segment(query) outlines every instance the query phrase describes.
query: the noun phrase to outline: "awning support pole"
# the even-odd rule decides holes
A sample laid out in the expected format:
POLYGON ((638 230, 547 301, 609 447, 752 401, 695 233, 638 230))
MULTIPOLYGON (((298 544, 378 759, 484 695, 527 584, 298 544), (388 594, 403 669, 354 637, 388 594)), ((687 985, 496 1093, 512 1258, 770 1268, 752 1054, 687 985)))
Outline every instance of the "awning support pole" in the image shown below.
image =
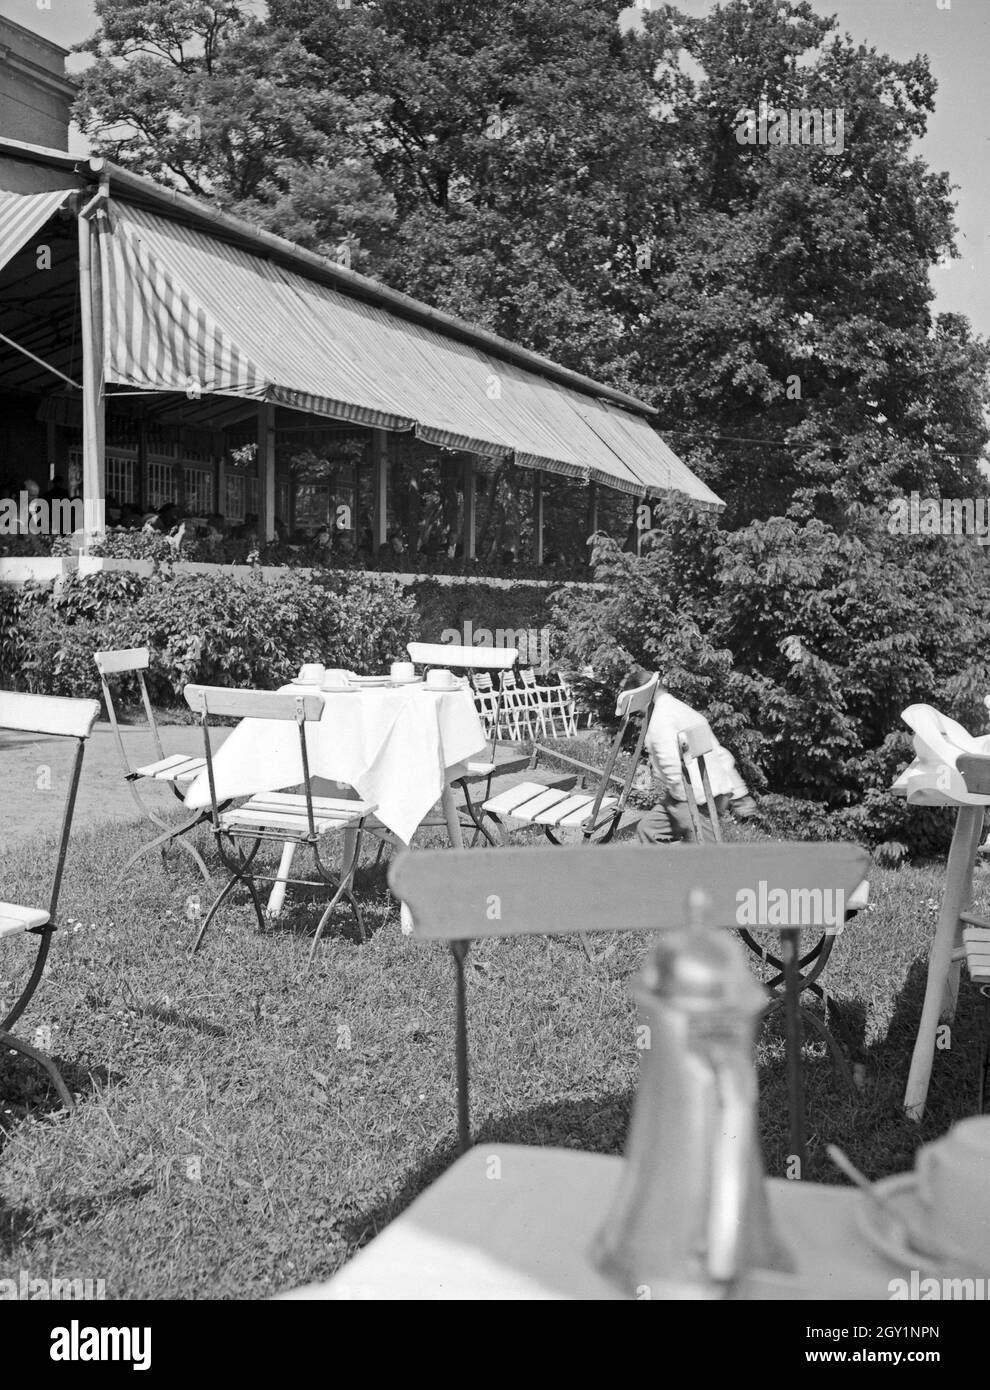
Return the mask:
POLYGON ((372 432, 372 464, 374 472, 373 511, 373 549, 376 554, 386 545, 387 536, 388 464, 388 439, 386 430, 375 428, 372 432))
POLYGON ((462 543, 464 560, 474 560, 476 553, 476 466, 474 457, 466 454, 463 465, 463 532, 462 543))
POLYGON ((599 531, 599 497, 597 484, 591 482, 589 486, 588 507, 588 534, 589 538, 599 531))
POLYGON ((271 543, 275 538, 275 403, 262 401, 258 408, 258 452, 259 492, 258 538, 260 544, 271 543))
POLYGON ((544 546, 543 542, 544 514, 544 501, 543 474, 541 470, 537 470, 534 474, 533 483, 533 494, 534 562, 538 565, 544 564, 544 546))
POLYGON ((82 351, 84 548, 105 531, 105 389, 103 369, 103 344, 102 283, 96 218, 108 195, 108 182, 104 176, 98 194, 79 212, 78 225, 80 273, 80 332, 82 351))

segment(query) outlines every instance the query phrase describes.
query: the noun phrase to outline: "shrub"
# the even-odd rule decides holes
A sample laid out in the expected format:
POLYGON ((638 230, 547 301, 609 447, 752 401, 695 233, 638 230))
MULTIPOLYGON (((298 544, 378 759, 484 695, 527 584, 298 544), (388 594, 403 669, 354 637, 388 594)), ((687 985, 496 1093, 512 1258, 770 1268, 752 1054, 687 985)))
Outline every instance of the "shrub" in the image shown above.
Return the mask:
POLYGON ((316 660, 361 671, 382 670, 417 633, 415 607, 395 582, 384 577, 335 577, 316 579, 291 574, 274 581, 218 575, 179 575, 163 569, 149 578, 117 573, 70 578, 65 584, 22 591, 3 651, 14 654, 7 677, 26 690, 86 697, 100 693, 93 653, 101 649, 147 646, 151 649, 153 697, 162 704, 179 703, 184 685, 191 682, 229 686, 270 688, 286 681, 305 660, 316 660))
POLYGON ((911 743, 899 714, 911 702, 931 702, 977 733, 985 724, 983 697, 990 687, 987 555, 965 539, 891 536, 881 513, 864 508, 849 511, 842 533, 819 521, 770 518, 733 533, 720 533, 714 518, 672 505, 658 523, 653 546, 641 557, 622 552, 606 537, 595 541, 595 574, 607 590, 565 590, 553 606, 565 660, 593 666, 600 705, 612 700, 618 679, 634 660, 656 670, 677 696, 705 711, 717 735, 735 753, 747 780, 798 800, 804 821, 824 806, 841 833, 874 846, 888 842, 906 843, 914 853, 931 853, 945 847, 952 815, 908 806, 887 792, 894 775, 912 758, 911 743))

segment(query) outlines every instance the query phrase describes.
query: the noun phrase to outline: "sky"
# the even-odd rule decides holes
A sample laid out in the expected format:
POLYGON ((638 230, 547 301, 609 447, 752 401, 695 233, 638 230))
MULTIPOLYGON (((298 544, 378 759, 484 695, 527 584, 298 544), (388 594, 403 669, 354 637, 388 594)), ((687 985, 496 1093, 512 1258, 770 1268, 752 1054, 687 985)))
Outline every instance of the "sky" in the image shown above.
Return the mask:
MULTIPOLYGON (((948 171, 956 189, 959 258, 932 272, 937 310, 965 313, 979 332, 990 337, 990 126, 985 118, 985 95, 990 67, 990 0, 812 0, 812 8, 822 15, 837 15, 840 29, 855 39, 901 60, 926 52, 938 85, 936 113, 918 150, 935 171, 948 171)), ((66 47, 85 38, 94 26, 92 0, 0 0, 0 14, 66 47)), ((701 16, 715 9, 715 0, 675 0, 684 13, 701 16)), ((639 11, 633 6, 622 17, 623 26, 638 23, 639 11)), ((263 0, 248 0, 244 8, 263 11, 263 0)), ((69 145, 74 151, 85 152, 77 136, 69 145)), ((69 59, 69 71, 80 67, 80 56, 69 59)), ((655 0, 642 0, 645 7, 655 0)))

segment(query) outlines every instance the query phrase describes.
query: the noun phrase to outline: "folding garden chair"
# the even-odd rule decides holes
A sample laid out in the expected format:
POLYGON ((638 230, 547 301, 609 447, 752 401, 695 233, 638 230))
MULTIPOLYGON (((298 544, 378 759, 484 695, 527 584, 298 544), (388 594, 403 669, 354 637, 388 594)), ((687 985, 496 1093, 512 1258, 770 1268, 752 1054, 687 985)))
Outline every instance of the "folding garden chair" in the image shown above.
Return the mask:
POLYGON ((539 745, 534 748, 534 759, 541 752, 598 780, 595 793, 580 792, 552 786, 530 779, 525 779, 483 802, 482 811, 507 830, 534 827, 541 828, 552 843, 561 845, 563 833, 579 833, 585 842, 605 843, 637 824, 642 817, 641 811, 627 808, 627 801, 641 757, 659 678, 655 676, 643 686, 619 694, 616 710, 619 725, 604 767, 600 770, 539 745), (639 723, 638 734, 626 776, 620 777, 614 772, 630 723, 639 723), (609 790, 614 783, 620 789, 616 795, 609 790))
POLYGON ((558 672, 558 680, 561 693, 561 702, 568 721, 568 734, 576 735, 578 728, 578 719, 580 715, 584 715, 586 728, 590 727, 592 720, 592 714, 590 710, 584 708, 579 711, 576 693, 572 685, 570 676, 563 672, 558 672))
POLYGON ((514 670, 506 670, 501 673, 500 684, 500 691, 504 701, 504 706, 510 726, 510 738, 517 741, 527 739, 532 742, 535 737, 534 716, 540 717, 541 710, 514 670))
MULTIPOLYGON (((850 1055, 854 1055, 855 1047, 836 1002, 818 982, 827 965, 837 938, 837 928, 825 927, 810 950, 801 955, 799 926, 765 929, 780 932, 780 956, 775 955, 743 926, 737 928, 740 937, 749 950, 776 974, 764 981, 772 997, 766 1016, 780 1008, 788 1009, 786 1021, 791 1046, 801 1048, 801 1020, 810 1025, 824 1040, 838 1069, 852 1087, 854 1079, 845 1057, 825 1023, 799 1001, 807 990, 818 997, 829 1012, 834 1026, 850 1055)), ((679 732, 678 739, 683 785, 696 838, 699 843, 709 840, 722 843, 718 808, 705 759, 714 751, 714 738, 708 725, 696 725, 679 732), (691 776, 692 765, 696 765, 702 783, 708 822, 700 809, 691 776)), ((844 922, 850 921, 869 901, 869 884, 865 877, 844 900, 844 922)), ((792 1116, 802 1103, 799 1094, 791 1098, 792 1116)))
POLYGON ((138 783, 144 779, 168 785, 180 803, 191 783, 205 767, 205 758, 182 754, 165 755, 145 677, 150 661, 148 648, 95 652, 94 658, 100 677, 104 703, 111 723, 126 781, 141 815, 163 832, 139 848, 125 864, 118 881, 122 881, 133 864, 146 853, 158 848, 164 855, 172 844, 183 850, 195 861, 207 885, 213 885, 209 870, 195 847, 183 838, 189 831, 209 820, 208 812, 203 810, 177 824, 172 823, 149 806, 138 790, 138 783), (111 678, 133 674, 139 688, 149 727, 158 755, 157 761, 132 769, 119 726, 111 689, 111 678))
POLYGON ((556 732, 553 717, 555 711, 559 706, 559 701, 556 696, 556 688, 539 685, 536 673, 531 667, 521 669, 520 674, 523 689, 530 701, 530 705, 538 720, 541 734, 556 737, 556 732))
MULTIPOLYGON (((486 726, 491 742, 486 758, 469 761, 465 774, 453 783, 462 791, 467 820, 461 822, 464 829, 474 831, 472 846, 483 836, 491 845, 499 842, 484 823, 484 814, 471 790, 480 789, 480 799, 485 800, 490 794, 494 778, 512 775, 530 766, 530 755, 498 762, 496 757, 501 725, 513 697, 504 686, 497 691, 491 686, 486 698, 491 700, 486 726)), ((437 666, 467 673, 474 683, 486 677, 490 685, 492 672, 509 673, 519 660, 516 648, 481 647, 410 642, 407 651, 411 661, 425 670, 437 666)), ((548 773, 546 785, 573 785, 575 779, 561 774, 548 773)), ((427 820, 423 826, 438 825, 444 822, 427 820)))
POLYGON ((56 914, 86 742, 99 713, 99 704, 96 700, 72 699, 4 692, 0 693, 0 729, 75 739, 77 746, 68 780, 51 889, 47 907, 28 906, 10 902, 0 902, 0 940, 27 933, 37 938, 37 949, 32 970, 20 994, 0 1022, 0 1047, 14 1050, 37 1061, 49 1075, 66 1107, 73 1108, 72 1097, 53 1061, 44 1051, 9 1032, 23 1013, 40 983, 47 959, 52 936, 56 929, 56 914))
MULTIPOLYGON (((729 929, 738 927, 741 897, 768 883, 782 892, 792 909, 808 895, 840 892, 848 896, 863 879, 869 854, 855 844, 830 842, 791 844, 685 845, 666 855, 653 846, 614 845, 602 850, 514 847, 486 857, 453 850, 406 852, 397 857, 388 873, 391 890, 409 909, 415 939, 447 941, 454 960, 456 997, 455 1026, 458 1130, 460 1153, 470 1146, 466 962, 472 939, 616 931, 660 932, 684 926, 689 893, 700 886, 709 895, 711 924, 729 929)), ((802 1051, 789 1032, 787 1053, 792 1152, 804 1159, 802 1051)), ((788 979, 791 1012, 797 1007, 793 974, 788 979)))
POLYGON ((262 932, 266 924, 256 884, 277 882, 332 889, 332 898, 319 920, 308 958, 312 961, 323 931, 340 899, 345 898, 352 911, 362 940, 368 939, 361 913, 351 888, 367 820, 377 808, 362 801, 312 796, 305 724, 319 721, 324 703, 323 696, 235 690, 190 685, 184 691, 186 702, 199 717, 204 741, 204 756, 210 793, 210 815, 218 853, 232 876, 210 908, 192 947, 197 952, 214 916, 238 882, 247 886, 262 932), (228 810, 218 804, 210 739, 210 716, 297 722, 304 790, 300 793, 257 792, 243 805, 228 810), (307 845, 311 849, 319 878, 315 880, 290 878, 280 874, 259 874, 251 868, 262 843, 307 845), (355 831, 339 876, 335 876, 322 860, 320 838, 333 831, 355 831))

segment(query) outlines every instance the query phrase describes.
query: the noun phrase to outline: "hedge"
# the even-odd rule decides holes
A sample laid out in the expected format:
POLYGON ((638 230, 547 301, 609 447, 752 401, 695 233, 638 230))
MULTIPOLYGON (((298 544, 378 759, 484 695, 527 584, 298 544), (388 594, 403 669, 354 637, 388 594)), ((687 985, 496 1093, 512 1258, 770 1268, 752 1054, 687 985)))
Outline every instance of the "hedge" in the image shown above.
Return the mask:
POLYGON ((303 662, 316 660, 364 673, 378 672, 403 653, 406 642, 420 635, 416 607, 397 582, 385 576, 298 575, 290 572, 274 581, 225 575, 175 575, 163 568, 149 577, 117 572, 70 578, 59 584, 0 589, 0 684, 33 692, 70 696, 99 696, 100 688, 92 654, 97 650, 149 646, 152 657, 152 695, 162 705, 179 703, 185 683, 272 687, 285 682, 303 662))
POLYGON ((472 581, 442 584, 429 579, 406 584, 390 576, 321 571, 310 575, 289 570, 276 579, 225 574, 178 574, 164 566, 147 576, 124 571, 103 572, 42 585, 0 586, 0 685, 41 693, 72 696, 99 696, 100 689, 92 657, 95 650, 147 646, 152 650, 153 696, 163 706, 181 703, 182 686, 191 681, 232 686, 275 686, 285 681, 304 661, 316 660, 366 673, 384 670, 392 660, 405 655, 405 642, 419 637, 437 642, 449 629, 475 636, 483 628, 507 644, 521 645, 523 658, 538 663, 555 646, 548 619, 552 587, 524 585, 503 588, 472 581))

